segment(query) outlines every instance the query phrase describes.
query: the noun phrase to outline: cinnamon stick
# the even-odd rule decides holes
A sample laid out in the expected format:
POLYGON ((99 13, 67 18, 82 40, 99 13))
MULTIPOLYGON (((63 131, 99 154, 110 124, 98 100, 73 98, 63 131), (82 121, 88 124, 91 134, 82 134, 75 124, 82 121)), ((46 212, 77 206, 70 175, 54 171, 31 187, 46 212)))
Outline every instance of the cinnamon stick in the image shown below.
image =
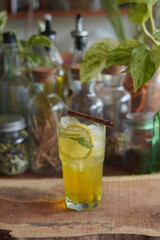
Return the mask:
POLYGON ((114 125, 113 122, 112 122, 108 120, 103 119, 88 115, 87 115, 83 113, 77 112, 70 110, 68 110, 68 115, 81 118, 87 120, 99 123, 100 124, 106 125, 107 126, 111 128, 115 126, 114 125))

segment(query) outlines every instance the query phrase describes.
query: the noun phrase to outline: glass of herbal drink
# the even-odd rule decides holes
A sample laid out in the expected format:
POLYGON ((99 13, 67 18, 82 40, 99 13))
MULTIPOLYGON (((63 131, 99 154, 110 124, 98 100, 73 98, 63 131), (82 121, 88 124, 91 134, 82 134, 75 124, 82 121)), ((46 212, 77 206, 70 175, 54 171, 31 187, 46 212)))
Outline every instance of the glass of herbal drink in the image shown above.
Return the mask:
POLYGON ((102 124, 75 116, 63 116, 58 124, 58 136, 59 154, 62 164, 63 177, 64 181, 65 193, 65 200, 67 208, 78 210, 89 210, 94 208, 101 203, 102 187, 102 179, 103 165, 105 150, 105 136, 106 126, 102 124))

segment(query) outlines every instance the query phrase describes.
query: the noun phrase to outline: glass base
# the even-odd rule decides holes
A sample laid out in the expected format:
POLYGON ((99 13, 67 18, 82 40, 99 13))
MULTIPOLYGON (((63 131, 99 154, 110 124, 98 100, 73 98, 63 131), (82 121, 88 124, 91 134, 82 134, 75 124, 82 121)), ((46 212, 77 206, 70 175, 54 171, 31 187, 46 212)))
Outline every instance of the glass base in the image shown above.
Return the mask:
POLYGON ((65 199, 66 207, 73 210, 81 211, 86 210, 91 210, 98 206, 99 204, 100 206, 100 200, 98 200, 98 199, 93 202, 92 202, 76 203, 71 201, 71 200, 67 198, 65 199))

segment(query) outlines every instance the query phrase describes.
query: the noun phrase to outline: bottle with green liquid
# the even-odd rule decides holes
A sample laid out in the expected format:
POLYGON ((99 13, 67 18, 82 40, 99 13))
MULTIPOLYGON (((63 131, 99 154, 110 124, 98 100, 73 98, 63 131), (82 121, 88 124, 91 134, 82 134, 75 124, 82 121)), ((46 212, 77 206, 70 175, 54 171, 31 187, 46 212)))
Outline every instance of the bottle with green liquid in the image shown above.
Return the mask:
POLYGON ((154 119, 154 125, 153 134, 152 143, 151 160, 152 168, 154 172, 159 172, 160 170, 160 111, 159 111, 155 114, 154 119))

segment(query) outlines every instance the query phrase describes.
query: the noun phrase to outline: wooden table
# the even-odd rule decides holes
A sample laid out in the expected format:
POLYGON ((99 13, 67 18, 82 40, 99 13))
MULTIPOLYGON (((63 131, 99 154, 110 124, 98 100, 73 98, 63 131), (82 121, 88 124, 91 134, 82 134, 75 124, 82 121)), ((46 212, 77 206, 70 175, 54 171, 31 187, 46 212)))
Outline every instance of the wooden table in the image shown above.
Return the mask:
POLYGON ((38 179, 22 178, 0 178, 0 240, 9 240, 13 239, 34 240, 66 240, 70 239, 83 240, 123 240, 127 239, 142 240, 155 240, 160 239, 160 174, 151 174, 153 175, 129 176, 116 176, 103 178, 103 198, 101 206, 89 211, 78 212, 66 209, 64 202, 64 197, 63 180, 60 178, 42 178, 38 179))

